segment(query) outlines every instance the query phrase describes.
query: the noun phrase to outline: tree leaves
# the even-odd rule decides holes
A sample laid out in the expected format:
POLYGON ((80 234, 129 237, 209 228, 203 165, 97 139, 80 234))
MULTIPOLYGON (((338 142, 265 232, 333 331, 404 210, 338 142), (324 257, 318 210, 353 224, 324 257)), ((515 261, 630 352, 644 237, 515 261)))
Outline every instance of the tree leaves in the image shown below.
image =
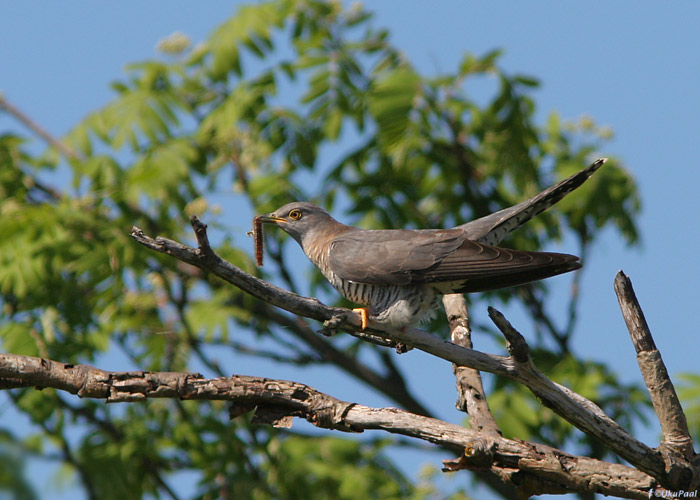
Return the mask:
POLYGON ((373 84, 369 94, 369 110, 377 125, 377 135, 379 146, 390 152, 396 150, 401 142, 403 148, 419 148, 420 144, 416 142, 417 136, 410 140, 407 136, 411 127, 412 118, 411 113, 420 95, 420 77, 409 68, 398 68, 384 75, 373 84))
POLYGON ((263 58, 273 47, 271 36, 273 28, 278 28, 286 17, 292 2, 265 2, 257 5, 250 5, 241 7, 236 14, 217 28, 213 33, 206 47, 211 60, 208 64, 208 75, 215 81, 226 80, 230 74, 237 76, 242 76, 241 48, 244 47, 258 57, 263 58))

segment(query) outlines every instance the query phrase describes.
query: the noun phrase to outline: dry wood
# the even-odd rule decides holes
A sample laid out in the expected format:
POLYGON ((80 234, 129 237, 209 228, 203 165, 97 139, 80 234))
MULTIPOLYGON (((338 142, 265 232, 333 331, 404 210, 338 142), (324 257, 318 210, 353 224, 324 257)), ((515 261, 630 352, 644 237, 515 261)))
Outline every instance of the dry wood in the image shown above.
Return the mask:
MULTIPOLYGON (((458 394, 458 398, 456 408, 469 414, 470 428, 490 434, 501 434, 498 426, 489 408, 479 370, 467 367, 453 364, 453 370, 455 374, 458 394)), ((473 348, 466 300, 462 294, 448 294, 443 297, 443 303, 450 327, 450 339, 453 344, 469 349, 473 348)))
POLYGON ((655 344, 650 330, 629 278, 620 270, 615 277, 614 286, 623 316, 636 351, 640 370, 650 395, 653 407, 660 423, 662 434, 660 449, 664 456, 667 470, 666 474, 671 483, 686 485, 682 489, 692 489, 700 487, 700 474, 691 465, 691 461, 696 457, 686 418, 674 387, 660 353, 655 344))
POLYGON ((524 497, 534 494, 574 492, 592 492, 634 499, 648 498, 648 490, 654 486, 654 478, 631 467, 573 455, 542 445, 506 439, 498 435, 489 435, 436 419, 413 414, 396 408, 374 408, 340 400, 300 383, 259 377, 237 376, 206 379, 195 373, 151 372, 134 371, 124 372, 109 372, 86 365, 71 365, 40 358, 0 353, 0 379, 15 381, 14 385, 63 390, 84 398, 104 399, 107 403, 126 402, 140 402, 154 398, 175 398, 189 400, 223 400, 231 402, 230 416, 235 417, 254 410, 254 422, 284 427, 290 427, 293 417, 300 417, 319 427, 347 432, 362 432, 366 430, 381 430, 428 441, 462 453, 458 468, 475 469, 489 468, 501 477, 518 485, 519 494, 524 497))

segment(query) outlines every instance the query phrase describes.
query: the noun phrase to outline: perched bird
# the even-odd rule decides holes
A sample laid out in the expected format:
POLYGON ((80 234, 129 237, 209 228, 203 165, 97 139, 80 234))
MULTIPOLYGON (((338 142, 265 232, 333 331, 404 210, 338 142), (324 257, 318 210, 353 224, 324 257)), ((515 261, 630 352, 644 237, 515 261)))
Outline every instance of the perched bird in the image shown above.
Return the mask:
POLYGON ((343 224, 335 220, 323 209, 309 202, 288 203, 272 213, 256 217, 257 222, 274 224, 292 236, 301 246, 306 255, 320 270, 337 291, 351 301, 366 307, 353 310, 361 313, 363 330, 369 320, 399 328, 418 322, 433 311, 441 294, 485 291, 527 283, 579 269, 582 264, 577 256, 558 253, 512 250, 494 246, 513 230, 554 204, 586 181, 608 159, 599 159, 587 168, 517 205, 450 229, 406 230, 365 230, 343 224))

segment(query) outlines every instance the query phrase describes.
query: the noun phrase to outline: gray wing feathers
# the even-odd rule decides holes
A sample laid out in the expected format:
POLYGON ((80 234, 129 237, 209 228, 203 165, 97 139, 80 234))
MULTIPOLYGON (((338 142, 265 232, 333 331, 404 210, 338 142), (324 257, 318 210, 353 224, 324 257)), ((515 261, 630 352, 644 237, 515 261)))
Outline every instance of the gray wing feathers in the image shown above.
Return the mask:
POLYGON ((355 282, 382 285, 404 285, 426 283, 452 283, 451 289, 455 291, 476 291, 515 285, 577 269, 580 265, 577 257, 571 255, 541 252, 525 252, 494 247, 465 239, 459 229, 429 231, 356 231, 336 238, 331 245, 329 256, 330 267, 339 278, 355 282))
POLYGON ((570 177, 547 189, 530 199, 513 206, 456 227, 464 230, 466 238, 490 245, 496 245, 508 234, 532 218, 556 203, 585 182, 599 168, 606 162, 607 158, 602 158, 570 177))
POLYGON ((351 281, 374 284, 393 284, 402 285, 414 283, 420 274, 437 265, 445 257, 460 247, 464 242, 463 231, 454 229, 444 230, 357 230, 339 236, 331 243, 329 253, 329 267, 339 278, 351 281))

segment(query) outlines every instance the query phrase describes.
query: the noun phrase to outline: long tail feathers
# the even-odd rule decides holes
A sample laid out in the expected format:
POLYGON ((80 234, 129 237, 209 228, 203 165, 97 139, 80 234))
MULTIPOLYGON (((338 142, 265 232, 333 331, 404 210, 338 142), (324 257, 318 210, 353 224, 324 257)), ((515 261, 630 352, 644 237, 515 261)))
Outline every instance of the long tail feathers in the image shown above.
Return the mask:
POLYGON ((601 158, 586 168, 529 199, 518 204, 459 226, 456 226, 466 231, 468 239, 489 245, 496 245, 508 234, 535 216, 552 206, 581 185, 600 167, 607 162, 607 158, 601 158))

